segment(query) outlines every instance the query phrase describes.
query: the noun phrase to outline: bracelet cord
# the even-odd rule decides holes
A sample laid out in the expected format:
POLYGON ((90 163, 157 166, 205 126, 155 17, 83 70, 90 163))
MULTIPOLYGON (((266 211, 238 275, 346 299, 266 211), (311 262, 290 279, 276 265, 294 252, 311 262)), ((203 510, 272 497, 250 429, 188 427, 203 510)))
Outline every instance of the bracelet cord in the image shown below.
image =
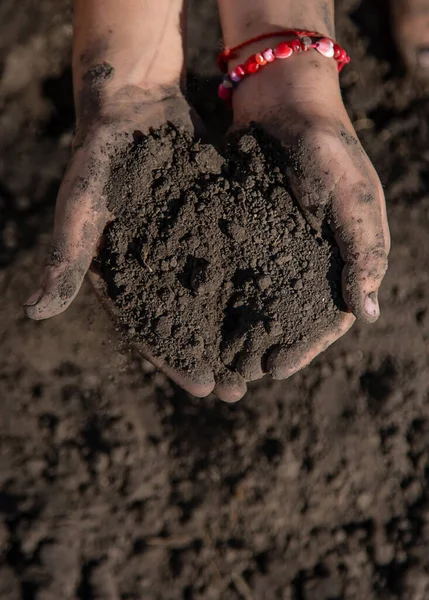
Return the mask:
POLYGON ((219 87, 218 96, 230 104, 233 90, 243 78, 256 73, 260 68, 276 60, 289 58, 293 54, 314 49, 327 58, 333 58, 337 61, 338 71, 341 72, 345 65, 350 64, 350 58, 345 50, 331 38, 317 32, 293 29, 262 34, 241 43, 231 48, 226 48, 218 54, 217 64, 221 72, 225 74, 222 82, 219 87), (228 72, 228 62, 237 57, 238 51, 256 42, 275 37, 292 37, 292 40, 281 42, 273 48, 267 48, 261 52, 252 55, 243 63, 228 72))

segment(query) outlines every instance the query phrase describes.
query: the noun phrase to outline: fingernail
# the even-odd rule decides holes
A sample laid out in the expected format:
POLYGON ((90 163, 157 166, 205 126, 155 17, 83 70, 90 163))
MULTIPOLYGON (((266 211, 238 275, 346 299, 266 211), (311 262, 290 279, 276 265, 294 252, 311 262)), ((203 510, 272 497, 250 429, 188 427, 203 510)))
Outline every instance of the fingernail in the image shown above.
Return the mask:
POLYGON ((419 66, 425 69, 429 69, 429 48, 424 48, 419 51, 417 55, 417 59, 418 63, 419 66))
POLYGON ((378 318, 380 311, 377 296, 377 292, 372 292, 366 297, 364 305, 365 310, 370 317, 374 318, 378 318))
POLYGON ((24 304, 24 306, 33 306, 37 304, 41 298, 43 294, 43 289, 40 289, 30 296, 24 304))

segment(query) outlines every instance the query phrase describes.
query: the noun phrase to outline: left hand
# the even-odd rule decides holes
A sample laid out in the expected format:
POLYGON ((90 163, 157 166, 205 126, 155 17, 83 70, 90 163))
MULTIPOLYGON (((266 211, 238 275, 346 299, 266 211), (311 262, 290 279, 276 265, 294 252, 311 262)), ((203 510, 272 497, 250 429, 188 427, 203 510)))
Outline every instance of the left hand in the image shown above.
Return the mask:
MULTIPOLYGON (((357 318, 368 323, 376 321, 379 316, 378 291, 387 268, 390 240, 383 189, 375 170, 359 142, 341 99, 335 62, 320 56, 312 51, 289 59, 277 61, 240 83, 234 94, 234 122, 236 127, 244 127, 255 122, 281 141, 290 157, 289 163, 286 167, 293 193, 310 225, 317 229, 325 219, 331 226, 345 263, 343 274, 343 297, 351 312, 341 314, 337 326, 316 342, 310 350, 298 347, 273 350, 266 363, 268 371, 276 378, 286 378, 305 366, 316 356, 345 333, 357 318)), ((239 370, 253 380, 263 375, 261 357, 245 355, 239 359, 239 370)))

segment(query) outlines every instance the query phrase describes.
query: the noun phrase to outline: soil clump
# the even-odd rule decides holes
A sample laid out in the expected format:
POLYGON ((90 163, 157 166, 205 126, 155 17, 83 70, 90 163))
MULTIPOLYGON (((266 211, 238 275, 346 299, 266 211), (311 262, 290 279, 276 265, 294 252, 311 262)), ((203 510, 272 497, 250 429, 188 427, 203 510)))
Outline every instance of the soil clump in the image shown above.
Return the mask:
POLYGON ((117 217, 108 227, 97 263, 122 322, 131 337, 148 345, 175 367, 189 371, 203 361, 217 369, 234 368, 240 355, 255 354, 262 356, 274 346, 293 347, 298 343, 310 344, 336 323, 343 305, 341 297, 341 261, 338 248, 329 236, 312 230, 288 192, 287 180, 280 167, 286 163, 285 151, 280 144, 255 128, 235 134, 229 140, 223 156, 211 145, 194 141, 188 133, 167 125, 128 146, 115 157, 106 191, 110 211, 117 217))

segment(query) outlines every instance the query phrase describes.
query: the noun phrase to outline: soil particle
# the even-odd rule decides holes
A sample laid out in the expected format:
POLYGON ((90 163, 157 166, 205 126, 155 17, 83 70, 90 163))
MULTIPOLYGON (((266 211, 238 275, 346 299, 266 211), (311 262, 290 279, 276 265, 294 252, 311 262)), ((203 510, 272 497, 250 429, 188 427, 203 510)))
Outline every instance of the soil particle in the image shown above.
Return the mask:
POLYGON ((337 248, 329 237, 317 235, 312 231, 287 191, 287 181, 280 168, 285 161, 281 146, 256 128, 230 138, 223 157, 213 147, 193 140, 190 135, 167 125, 125 148, 116 156, 106 191, 110 211, 117 217, 106 231, 104 244, 97 264, 126 329, 135 331, 134 338, 147 344, 174 367, 190 371, 203 359, 218 370, 222 358, 228 367, 233 368, 239 355, 250 348, 261 357, 271 346, 293 346, 299 343, 310 344, 338 321, 342 304, 340 288, 342 263, 337 248))
POLYGON ((99 85, 113 78, 114 73, 114 69, 108 62, 103 62, 92 67, 87 71, 83 77, 83 81, 88 84, 93 85, 99 85))

